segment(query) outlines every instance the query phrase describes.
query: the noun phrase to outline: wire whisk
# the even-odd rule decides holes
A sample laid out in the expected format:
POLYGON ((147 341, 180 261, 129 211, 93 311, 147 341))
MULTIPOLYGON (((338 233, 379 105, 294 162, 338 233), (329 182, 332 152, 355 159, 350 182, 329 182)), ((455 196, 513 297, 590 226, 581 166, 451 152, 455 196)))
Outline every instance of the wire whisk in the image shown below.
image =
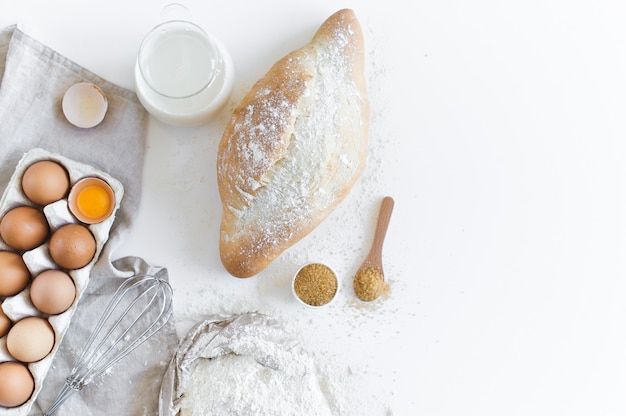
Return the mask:
POLYGON ((64 385, 51 406, 44 414, 44 416, 52 415, 73 393, 79 391, 121 360, 166 325, 172 314, 172 300, 173 292, 171 287, 167 281, 150 275, 139 275, 126 279, 117 289, 75 362, 72 371, 65 381, 64 385))

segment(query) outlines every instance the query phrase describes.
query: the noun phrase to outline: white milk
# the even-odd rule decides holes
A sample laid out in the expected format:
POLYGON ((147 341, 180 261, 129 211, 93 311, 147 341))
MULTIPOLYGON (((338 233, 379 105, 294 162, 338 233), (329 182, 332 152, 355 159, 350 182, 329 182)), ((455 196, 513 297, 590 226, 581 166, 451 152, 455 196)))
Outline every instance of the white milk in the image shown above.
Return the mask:
POLYGON ((155 32, 153 40, 147 44, 144 50, 142 65, 146 82, 157 91, 166 96, 177 98, 195 95, 210 83, 214 76, 218 58, 215 50, 207 38, 200 33, 186 30, 178 31, 168 31, 163 28, 155 32))
POLYGON ((232 90, 233 78, 232 63, 226 51, 218 41, 210 37, 200 28, 192 23, 184 21, 170 21, 157 26, 147 35, 142 44, 138 55, 135 72, 137 94, 144 107, 157 118, 169 124, 178 125, 196 125, 205 122, 226 103, 232 90))

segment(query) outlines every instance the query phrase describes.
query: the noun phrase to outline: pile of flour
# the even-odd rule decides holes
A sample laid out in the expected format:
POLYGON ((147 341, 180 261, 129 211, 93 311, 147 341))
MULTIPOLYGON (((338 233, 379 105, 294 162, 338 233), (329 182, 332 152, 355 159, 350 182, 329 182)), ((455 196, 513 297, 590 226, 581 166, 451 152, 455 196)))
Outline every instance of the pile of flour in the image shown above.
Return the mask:
MULTIPOLYGON (((392 412, 376 393, 377 389, 372 390, 372 380, 355 370, 330 360, 328 356, 316 356, 303 349, 300 345, 288 349, 259 338, 253 342, 230 339, 228 346, 233 352, 210 358, 199 358, 194 361, 180 402, 180 416, 294 416, 361 416, 365 414, 392 416, 392 412)), ((216 350, 211 353, 207 347, 205 350, 211 357, 216 350)))
POLYGON ((324 416, 336 414, 325 396, 315 369, 305 357, 293 353, 293 359, 280 369, 265 367, 257 362, 252 357, 230 354, 212 360, 198 359, 192 372, 192 381, 188 385, 182 402, 181 411, 182 416, 217 415, 239 415, 278 416, 299 415, 324 416))
POLYGON ((183 340, 169 368, 179 370, 173 373, 168 372, 166 379, 162 393, 166 406, 170 399, 174 407, 170 413, 165 412, 161 415, 205 416, 362 416, 366 414, 385 416, 392 416, 393 412, 388 406, 388 392, 374 381, 378 378, 366 362, 353 366, 326 352, 313 353, 278 321, 266 315, 254 313, 245 313, 226 318, 222 315, 199 322, 191 329, 183 340), (168 394, 171 385, 173 396, 168 394))

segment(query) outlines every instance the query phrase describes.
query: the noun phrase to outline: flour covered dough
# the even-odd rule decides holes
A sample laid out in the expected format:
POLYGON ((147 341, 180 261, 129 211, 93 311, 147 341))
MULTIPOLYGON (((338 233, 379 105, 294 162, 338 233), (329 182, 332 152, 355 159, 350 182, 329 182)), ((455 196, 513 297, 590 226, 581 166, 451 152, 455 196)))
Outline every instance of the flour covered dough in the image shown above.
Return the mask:
POLYGON ((223 208, 220 236, 220 254, 222 262, 229 273, 237 277, 250 277, 262 271, 283 252, 316 228, 346 196, 360 175, 365 163, 369 118, 369 106, 364 77, 364 50, 362 29, 353 11, 346 8, 330 16, 321 26, 310 43, 279 60, 252 88, 235 109, 219 144, 217 166, 218 185, 223 208))

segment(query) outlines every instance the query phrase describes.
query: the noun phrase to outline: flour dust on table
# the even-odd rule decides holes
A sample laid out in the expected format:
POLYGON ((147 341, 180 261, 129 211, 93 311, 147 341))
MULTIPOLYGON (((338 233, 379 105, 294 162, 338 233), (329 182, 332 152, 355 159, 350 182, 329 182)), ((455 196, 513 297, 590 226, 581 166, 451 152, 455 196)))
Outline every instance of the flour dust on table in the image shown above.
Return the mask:
POLYGON ((235 315, 213 315, 195 324, 183 338, 169 365, 161 387, 159 416, 197 416, 201 415, 240 416, 361 416, 365 414, 388 416, 392 414, 387 404, 375 393, 381 390, 377 385, 372 392, 371 374, 358 374, 363 369, 357 369, 333 360, 326 354, 314 354, 308 351, 302 342, 280 321, 261 313, 244 313, 235 315))
MULTIPOLYGON (((294 415, 309 416, 353 416, 366 414, 390 416, 394 413, 381 402, 374 404, 370 402, 366 410, 364 400, 372 399, 369 394, 365 398, 361 393, 372 389, 355 382, 360 378, 349 368, 332 367, 319 358, 297 349, 282 356, 280 368, 273 368, 262 365, 251 356, 230 354, 214 359, 202 359, 197 361, 194 367, 181 404, 181 416, 227 415, 234 416, 290 416, 294 415)), ((267 352, 270 356, 275 353, 267 352)))

